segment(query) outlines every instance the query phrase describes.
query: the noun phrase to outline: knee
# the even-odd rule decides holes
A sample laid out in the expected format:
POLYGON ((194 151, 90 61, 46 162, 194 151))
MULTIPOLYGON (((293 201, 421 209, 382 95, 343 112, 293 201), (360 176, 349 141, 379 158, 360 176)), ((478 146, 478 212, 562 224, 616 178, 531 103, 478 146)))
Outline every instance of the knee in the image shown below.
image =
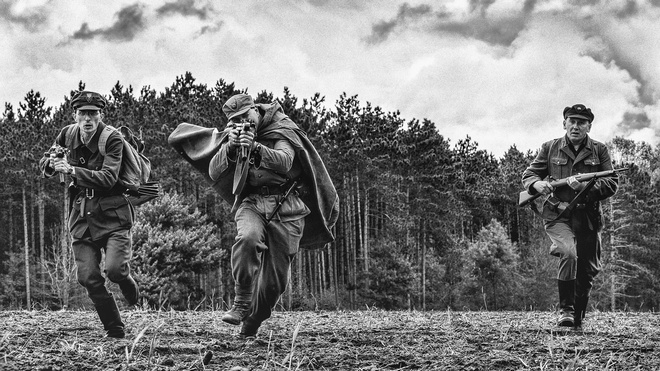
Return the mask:
POLYGON ((256 246, 260 243, 259 237, 254 233, 243 233, 236 236, 234 248, 237 250, 246 250, 244 249, 254 250, 256 246))
POLYGON ((575 244, 565 243, 556 243, 552 245, 551 250, 552 255, 560 257, 562 259, 575 260, 577 263, 577 253, 575 244))
POLYGON ((122 281, 128 277, 128 270, 122 265, 112 265, 106 267, 106 272, 107 278, 111 281, 115 283, 122 281))

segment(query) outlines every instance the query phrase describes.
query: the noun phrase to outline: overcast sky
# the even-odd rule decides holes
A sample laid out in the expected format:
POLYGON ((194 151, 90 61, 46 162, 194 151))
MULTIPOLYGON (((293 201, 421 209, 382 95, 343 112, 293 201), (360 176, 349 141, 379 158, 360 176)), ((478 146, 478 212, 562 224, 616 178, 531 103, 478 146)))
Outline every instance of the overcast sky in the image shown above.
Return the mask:
POLYGON ((11 103, 15 109, 31 89, 42 93, 48 106, 58 106, 80 80, 90 89, 107 95, 117 81, 138 91, 146 85, 160 93, 187 71, 211 88, 220 78, 254 94, 266 90, 280 97, 285 86, 301 100, 320 92, 331 108, 343 92, 388 111, 400 111, 403 119, 430 119, 453 145, 468 135, 499 159, 512 144, 522 151, 538 149, 543 141, 563 135, 561 112, 565 106, 581 102, 592 108, 595 118, 590 136, 603 142, 619 136, 656 145, 660 131, 660 106, 657 101, 660 88, 660 0, 436 0, 432 1, 362 0, 199 1, 193 0, 140 1, 0 0, 0 103, 11 103))

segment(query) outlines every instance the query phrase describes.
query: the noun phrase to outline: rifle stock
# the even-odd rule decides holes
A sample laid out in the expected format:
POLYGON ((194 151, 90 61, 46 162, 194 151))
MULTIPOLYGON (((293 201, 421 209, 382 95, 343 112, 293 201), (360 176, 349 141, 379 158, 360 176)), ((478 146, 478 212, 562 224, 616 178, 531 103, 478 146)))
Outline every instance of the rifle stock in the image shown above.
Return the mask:
MULTIPOLYGON (((604 171, 591 173, 579 174, 574 176, 577 181, 581 182, 588 181, 594 178, 599 178, 614 175, 620 172, 624 172, 629 170, 629 168, 621 168, 604 171)), ((523 207, 531 203, 543 194, 537 193, 533 195, 526 191, 522 191, 519 195, 519 201, 518 206, 523 207)), ((565 178, 550 182, 553 187, 554 188, 567 185, 569 178, 565 178)))

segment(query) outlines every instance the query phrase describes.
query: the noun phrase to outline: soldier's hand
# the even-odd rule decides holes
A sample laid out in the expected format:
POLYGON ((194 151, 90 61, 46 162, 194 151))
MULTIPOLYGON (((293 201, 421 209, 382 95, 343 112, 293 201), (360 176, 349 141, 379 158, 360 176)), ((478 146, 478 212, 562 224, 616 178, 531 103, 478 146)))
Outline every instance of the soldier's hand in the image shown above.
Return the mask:
POLYGON ((51 156, 50 163, 52 168, 56 171, 65 174, 69 174, 72 172, 73 166, 69 165, 66 159, 58 157, 55 157, 51 156))
POLYGON ((228 138, 228 145, 229 143, 230 150, 234 150, 238 147, 240 146, 239 141, 239 135, 241 131, 240 128, 234 128, 229 131, 228 138))
POLYGON ((548 194, 552 192, 554 188, 553 187, 549 182, 545 181, 538 181, 533 184, 533 188, 538 192, 542 194, 548 194))
POLYGON ((581 182, 577 180, 575 176, 570 176, 572 177, 567 178, 567 183, 573 190, 578 191, 582 190, 583 189, 585 185, 581 182))
POLYGON ((241 147, 246 147, 244 148, 250 149, 254 140, 255 134, 250 131, 241 131, 239 137, 238 136, 238 141, 241 147))

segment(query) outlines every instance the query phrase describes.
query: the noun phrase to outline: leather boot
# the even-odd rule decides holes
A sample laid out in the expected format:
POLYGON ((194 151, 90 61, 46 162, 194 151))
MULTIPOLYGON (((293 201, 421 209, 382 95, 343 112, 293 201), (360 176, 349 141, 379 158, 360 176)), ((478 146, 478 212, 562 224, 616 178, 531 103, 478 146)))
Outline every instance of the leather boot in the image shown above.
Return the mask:
POLYGON ((574 327, 575 303, 575 280, 566 281, 558 280, 559 301, 561 314, 558 322, 558 326, 567 327, 574 327))
POLYGON ((251 302, 252 294, 244 292, 242 293, 237 293, 235 297, 233 305, 231 309, 223 314, 222 321, 233 325, 239 325, 249 314, 251 307, 251 302))
POLYGON ((116 338, 125 338, 124 326, 116 303, 111 294, 110 298, 95 304, 95 308, 104 327, 107 337, 116 338))
POLYGON ((133 278, 129 275, 125 280, 118 282, 119 288, 120 286, 121 291, 129 306, 133 306, 137 304, 139 300, 139 288, 137 284, 133 278))
POLYGON ((240 336, 248 338, 249 337, 256 337, 259 328, 261 324, 261 322, 255 320, 250 317, 249 317, 244 320, 244 321, 241 328, 240 335, 240 336))
POLYGON ((590 294, 590 288, 588 290, 576 293, 575 307, 575 311, 574 326, 577 327, 581 327, 586 314, 586 310, 590 294))

